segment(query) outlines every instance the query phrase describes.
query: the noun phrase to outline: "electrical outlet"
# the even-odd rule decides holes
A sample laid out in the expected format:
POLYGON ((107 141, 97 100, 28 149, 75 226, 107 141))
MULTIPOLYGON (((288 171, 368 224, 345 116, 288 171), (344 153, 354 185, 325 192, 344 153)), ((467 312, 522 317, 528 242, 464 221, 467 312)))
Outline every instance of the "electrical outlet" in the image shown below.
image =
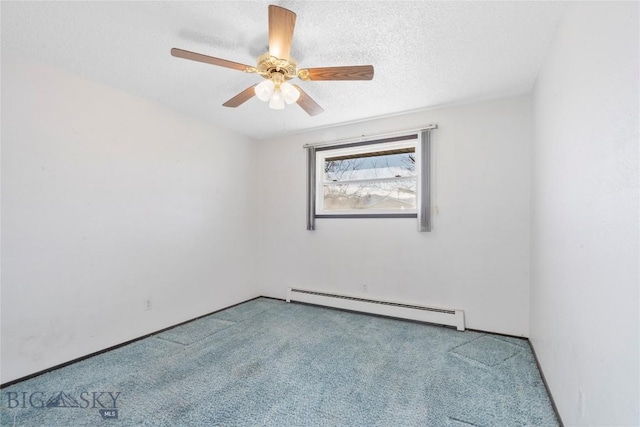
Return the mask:
POLYGON ((363 290, 366 294, 368 291, 368 286, 369 285, 365 284, 363 286, 363 290))
POLYGON ((150 311, 152 308, 152 304, 151 299, 145 299, 144 306, 145 307, 145 311, 150 311))

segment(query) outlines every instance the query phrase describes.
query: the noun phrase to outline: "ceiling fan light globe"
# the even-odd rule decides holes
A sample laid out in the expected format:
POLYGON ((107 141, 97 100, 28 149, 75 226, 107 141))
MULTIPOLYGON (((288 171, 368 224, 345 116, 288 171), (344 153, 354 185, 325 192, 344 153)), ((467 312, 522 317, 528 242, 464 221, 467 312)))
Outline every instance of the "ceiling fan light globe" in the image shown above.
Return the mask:
POLYGON ((271 96, 270 100, 269 101, 269 107, 272 109, 284 109, 285 106, 285 102, 280 91, 275 91, 271 96))
POLYGON ((287 82, 284 82, 280 88, 284 99, 287 104, 292 104, 296 102, 300 97, 300 93, 294 86, 287 82))
POLYGON ((255 88, 255 94, 261 101, 265 102, 269 101, 271 97, 274 92, 275 84, 270 80, 266 80, 258 84, 255 88))

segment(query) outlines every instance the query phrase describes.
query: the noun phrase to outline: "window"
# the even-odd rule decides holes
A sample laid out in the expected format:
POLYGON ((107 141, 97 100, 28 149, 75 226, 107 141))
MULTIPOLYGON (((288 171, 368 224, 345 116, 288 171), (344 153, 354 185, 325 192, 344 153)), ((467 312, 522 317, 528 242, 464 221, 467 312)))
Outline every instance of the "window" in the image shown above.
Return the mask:
POLYGON ((430 231, 430 194, 429 190, 430 150, 430 130, 436 127, 432 126, 427 129, 398 136, 356 142, 306 146, 308 167, 307 182, 307 230, 315 230, 315 218, 418 218, 419 231, 430 231))
POLYGON ((316 216, 354 215, 381 215, 404 214, 416 217, 417 176, 416 161, 416 139, 413 140, 334 149, 316 152, 316 216))

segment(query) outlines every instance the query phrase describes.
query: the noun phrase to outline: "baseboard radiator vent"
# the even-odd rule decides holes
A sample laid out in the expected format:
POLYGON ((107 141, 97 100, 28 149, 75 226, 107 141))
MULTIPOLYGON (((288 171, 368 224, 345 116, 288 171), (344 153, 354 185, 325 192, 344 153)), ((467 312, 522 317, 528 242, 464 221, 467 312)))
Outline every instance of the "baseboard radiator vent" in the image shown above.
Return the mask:
POLYGON ((456 327, 460 331, 465 331, 464 316, 464 311, 460 310, 436 308, 367 298, 314 291, 295 288, 288 288, 286 302, 294 301, 325 306, 379 315, 426 322, 456 327))

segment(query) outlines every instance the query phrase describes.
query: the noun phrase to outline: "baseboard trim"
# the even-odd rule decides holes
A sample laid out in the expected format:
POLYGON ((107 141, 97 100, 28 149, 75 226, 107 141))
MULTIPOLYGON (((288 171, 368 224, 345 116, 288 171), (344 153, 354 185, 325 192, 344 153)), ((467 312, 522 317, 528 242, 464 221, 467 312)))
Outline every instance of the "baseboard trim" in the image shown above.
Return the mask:
POLYGON ((471 329, 467 328, 468 331, 471 331, 480 333, 484 333, 501 336, 506 337, 513 338, 525 341, 529 341, 527 337, 496 332, 476 329, 471 329))
POLYGON ((0 384, 0 390, 16 384, 56 370, 84 360, 119 348, 149 337, 166 331, 171 329, 211 315, 247 302, 260 298, 270 298, 258 296, 259 297, 252 298, 214 311, 167 327, 144 335, 110 347, 88 354, 54 366, 2 384, 0 384))
POLYGON ((528 342, 534 357, 535 362, 548 395, 550 399, 551 404, 556 417, 559 423, 560 427, 564 427, 564 424, 560 415, 556 404, 546 379, 542 368, 540 364, 534 347, 530 339, 527 339, 528 342))

